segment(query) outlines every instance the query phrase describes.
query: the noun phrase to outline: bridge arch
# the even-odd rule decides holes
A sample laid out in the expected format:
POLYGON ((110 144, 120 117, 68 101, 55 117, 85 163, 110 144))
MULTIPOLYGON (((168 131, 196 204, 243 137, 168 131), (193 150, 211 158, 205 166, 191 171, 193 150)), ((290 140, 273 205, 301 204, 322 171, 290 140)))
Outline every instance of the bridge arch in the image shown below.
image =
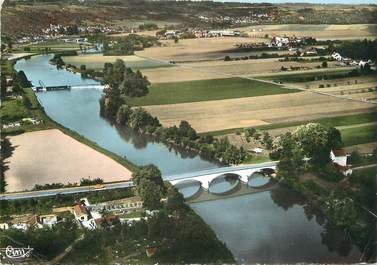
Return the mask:
POLYGON ((235 190, 239 185, 241 180, 241 176, 239 174, 233 173, 225 173, 219 175, 215 177, 210 181, 209 182, 208 186, 209 186, 208 190, 210 193, 217 194, 226 194, 231 192, 235 190))
POLYGON ((202 185, 202 184, 199 180, 191 179, 185 179, 181 181, 174 184, 174 188, 175 186, 182 195, 183 195, 184 199, 190 199, 196 196, 203 190, 202 185))

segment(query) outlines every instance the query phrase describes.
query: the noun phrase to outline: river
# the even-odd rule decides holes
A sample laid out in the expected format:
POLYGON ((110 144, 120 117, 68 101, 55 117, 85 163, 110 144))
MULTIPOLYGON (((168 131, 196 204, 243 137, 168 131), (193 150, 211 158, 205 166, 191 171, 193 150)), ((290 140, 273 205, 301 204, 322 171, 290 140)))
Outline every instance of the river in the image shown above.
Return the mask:
MULTIPOLYGON (((213 201, 189 204, 215 232, 221 241, 226 243, 239 264, 244 263, 287 263, 306 262, 349 263, 358 261, 360 252, 345 234, 333 228, 324 217, 308 204, 303 197, 281 186, 270 191, 213 201)), ((152 163, 158 166, 164 175, 170 175, 219 167, 215 164, 199 158, 199 156, 171 148, 150 138, 117 128, 99 116, 99 99, 102 93, 100 89, 90 89, 86 88, 67 91, 36 93, 46 112, 51 118, 111 151, 126 158, 135 164, 142 165, 152 163)), ((94 80, 82 79, 80 75, 63 70, 58 70, 47 62, 52 55, 34 56, 27 60, 20 60, 15 64, 16 70, 23 70, 35 86, 41 80, 47 85, 87 85, 96 84, 94 80)))

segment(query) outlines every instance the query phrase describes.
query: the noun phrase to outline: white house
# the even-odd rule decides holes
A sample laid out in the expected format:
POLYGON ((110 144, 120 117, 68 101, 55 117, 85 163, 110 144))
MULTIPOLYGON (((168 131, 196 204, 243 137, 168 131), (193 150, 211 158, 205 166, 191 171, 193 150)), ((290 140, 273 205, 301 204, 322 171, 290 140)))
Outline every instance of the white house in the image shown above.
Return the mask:
POLYGON ((9 229, 9 225, 6 223, 0 223, 0 229, 3 230, 8 230, 9 229))
POLYGON ((261 154, 264 150, 264 149, 257 147, 250 150, 252 151, 252 152, 257 154, 261 154))
POLYGON ((52 226, 57 224, 58 223, 58 219, 57 215, 53 214, 48 214, 50 215, 42 215, 39 217, 40 221, 42 224, 43 225, 45 225, 49 227, 53 227, 52 226))
POLYGON ((348 155, 347 155, 345 150, 343 149, 335 149, 330 152, 330 157, 334 164, 339 170, 343 172, 343 174, 348 175, 352 173, 352 171, 347 164, 347 159, 348 155))
POLYGON ((335 52, 333 52, 331 56, 332 58, 338 61, 342 61, 343 59, 343 58, 339 53, 335 52))
POLYGON ((14 230, 15 229, 26 231, 29 227, 29 225, 25 223, 16 223, 18 224, 14 224, 11 226, 14 230))

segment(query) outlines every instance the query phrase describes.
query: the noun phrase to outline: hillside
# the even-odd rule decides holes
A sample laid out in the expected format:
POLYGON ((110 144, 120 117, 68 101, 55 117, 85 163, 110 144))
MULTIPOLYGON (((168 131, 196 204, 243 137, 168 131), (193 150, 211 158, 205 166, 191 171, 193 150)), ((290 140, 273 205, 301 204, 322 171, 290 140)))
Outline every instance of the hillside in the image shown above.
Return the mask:
POLYGON ((161 26, 176 23, 188 26, 219 28, 224 27, 236 27, 257 24, 280 24, 284 23, 325 24, 342 24, 375 23, 377 19, 377 5, 360 5, 356 6, 344 5, 325 5, 291 4, 276 5, 268 4, 227 3, 209 2, 185 2, 155 1, 147 1, 143 2, 130 0, 122 1, 86 1, 82 3, 74 1, 12 1, 6 0, 1 11, 1 19, 2 35, 19 36, 24 34, 37 33, 50 24, 74 25, 85 25, 98 24, 131 28, 138 24, 145 22, 154 22, 161 26))

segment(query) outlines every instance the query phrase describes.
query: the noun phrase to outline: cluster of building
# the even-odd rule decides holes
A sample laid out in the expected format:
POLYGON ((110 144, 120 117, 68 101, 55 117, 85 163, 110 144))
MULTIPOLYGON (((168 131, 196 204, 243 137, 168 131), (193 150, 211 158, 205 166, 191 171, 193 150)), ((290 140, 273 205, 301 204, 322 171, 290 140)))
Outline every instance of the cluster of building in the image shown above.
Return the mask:
MULTIPOLYGON (((237 30, 192 30, 188 33, 195 38, 204 38, 223 37, 237 37, 241 36, 241 32, 237 30)), ((164 37, 167 39, 181 38, 182 35, 186 33, 179 30, 170 30, 165 32, 164 37)))
MULTIPOLYGON (((55 208, 54 213, 64 212, 68 211, 72 213, 79 227, 90 230, 98 229, 106 227, 111 227, 118 223, 132 225, 133 222, 149 218, 147 217, 135 217, 131 218, 127 217, 127 214, 135 211, 140 211, 144 205, 142 201, 138 196, 129 198, 95 204, 90 204, 87 198, 81 199, 79 203, 71 207, 55 208)), ((26 220, 18 221, 15 223, 0 223, 0 230, 16 229, 25 231, 31 228, 37 229, 46 228, 46 227, 50 228, 59 223, 66 221, 66 218, 62 218, 57 214, 50 214, 46 215, 33 215, 26 220)), ((156 211, 146 211, 146 214, 150 216, 156 213, 156 211)))
MULTIPOLYGON (((80 226, 87 229, 92 230, 105 227, 111 227, 118 223, 132 225, 133 222, 148 218, 146 217, 132 217, 134 218, 127 217, 127 214, 136 211, 140 211, 143 206, 143 201, 138 196, 134 197, 118 200, 106 202, 95 204, 90 204, 88 200, 85 198, 80 201, 80 203, 73 206, 71 210, 76 220, 80 226), (106 213, 106 215, 102 215, 101 213, 106 213)), ((146 211, 146 215, 152 215, 155 213, 152 211, 146 211)))
POLYGON ((115 28, 110 26, 105 25, 101 25, 79 26, 66 26, 59 24, 58 25, 50 24, 48 27, 42 30, 42 33, 46 35, 52 36, 61 35, 80 34, 101 33, 109 34, 118 33, 123 31, 124 30, 120 27, 115 28))
MULTIPOLYGON (((35 43, 33 44, 39 43, 44 41, 60 39, 61 38, 68 35, 82 35, 99 33, 110 34, 121 33, 130 31, 126 28, 120 27, 115 27, 103 25, 79 26, 66 26, 59 24, 57 25, 51 24, 46 28, 41 30, 41 33, 37 34, 33 34, 29 36, 24 36, 19 38, 16 42, 20 44, 31 43, 35 43)), ((87 39, 79 38, 63 39, 67 42, 73 42, 82 43, 87 42, 87 39)))
POLYGON ((276 20, 276 14, 274 13, 268 13, 264 12, 260 13, 256 13, 250 12, 249 15, 245 16, 238 16, 234 17, 228 16, 216 16, 212 17, 201 15, 198 16, 199 19, 207 23, 228 23, 228 24, 241 26, 253 24, 257 24, 269 22, 272 22, 276 20))
POLYGON ((20 121, 14 122, 7 124, 3 124, 2 127, 4 129, 10 129, 20 127, 22 125, 37 125, 41 123, 41 121, 34 118, 24 118, 20 121))
POLYGON ((352 60, 351 58, 341 56, 338 52, 333 52, 331 56, 333 59, 339 62, 341 66, 345 66, 349 65, 354 66, 365 67, 368 63, 369 65, 372 63, 371 60, 366 61, 360 60, 361 61, 356 60, 352 60))
POLYGON ((58 215, 54 214, 50 214, 46 215, 32 215, 29 219, 24 222, 20 222, 12 224, 10 223, 0 223, 0 229, 2 230, 15 229, 25 231, 31 228, 35 228, 39 229, 47 227, 47 228, 51 228, 52 227, 60 222, 64 222, 65 220, 64 218, 60 218, 58 215))
POLYGON ((312 40, 314 40, 310 37, 298 37, 294 36, 290 37, 285 37, 287 36, 282 37, 278 36, 273 36, 268 46, 271 47, 285 47, 289 49, 293 49, 299 46, 307 44, 309 39, 312 40))

